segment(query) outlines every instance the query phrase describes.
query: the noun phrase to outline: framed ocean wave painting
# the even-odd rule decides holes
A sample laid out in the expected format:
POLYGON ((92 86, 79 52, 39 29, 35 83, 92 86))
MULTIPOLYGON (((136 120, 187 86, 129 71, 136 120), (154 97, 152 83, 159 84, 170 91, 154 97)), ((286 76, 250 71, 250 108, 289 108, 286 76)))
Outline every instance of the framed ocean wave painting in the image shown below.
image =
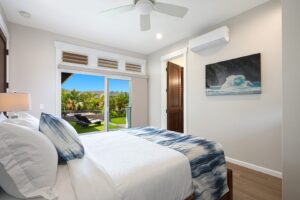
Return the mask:
POLYGON ((221 62, 212 64, 206 65, 206 95, 209 96, 234 95, 255 94, 261 94, 261 54, 254 54, 248 56, 242 57, 221 62))

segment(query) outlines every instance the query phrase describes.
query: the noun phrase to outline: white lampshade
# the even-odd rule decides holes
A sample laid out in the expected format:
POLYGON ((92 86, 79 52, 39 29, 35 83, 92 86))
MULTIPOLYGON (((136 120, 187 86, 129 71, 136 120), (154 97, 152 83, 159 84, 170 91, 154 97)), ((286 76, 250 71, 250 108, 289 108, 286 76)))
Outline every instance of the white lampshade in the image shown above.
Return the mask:
POLYGON ((31 98, 30 94, 26 93, 0 93, 0 112, 10 112, 29 111, 31 108, 31 98))

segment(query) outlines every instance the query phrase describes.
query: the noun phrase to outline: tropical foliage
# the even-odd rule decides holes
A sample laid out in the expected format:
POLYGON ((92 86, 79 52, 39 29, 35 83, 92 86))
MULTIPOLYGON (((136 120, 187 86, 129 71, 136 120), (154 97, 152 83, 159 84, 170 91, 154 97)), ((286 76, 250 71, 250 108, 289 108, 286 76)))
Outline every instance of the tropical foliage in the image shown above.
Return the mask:
POLYGON ((68 111, 85 111, 89 110, 98 111, 102 111, 104 107, 104 95, 96 94, 98 93, 86 92, 80 92, 76 90, 70 90, 72 91, 64 90, 63 88, 61 97, 62 101, 62 110, 63 112, 68 111))
MULTIPOLYGON (((63 89, 62 92, 61 98, 62 112, 79 111, 90 111, 103 113, 104 111, 104 97, 103 93, 98 92, 80 92, 76 90, 71 90, 71 91, 63 89)), ((110 92, 109 105, 110 117, 112 118, 121 117, 125 117, 126 115, 126 107, 128 107, 129 103, 129 94, 125 92, 112 92, 111 94, 110 92)))
POLYGON ((128 107, 129 101, 129 97, 128 93, 124 92, 120 92, 118 93, 111 93, 110 95, 109 102, 110 118, 122 117, 126 117, 126 107, 128 107))

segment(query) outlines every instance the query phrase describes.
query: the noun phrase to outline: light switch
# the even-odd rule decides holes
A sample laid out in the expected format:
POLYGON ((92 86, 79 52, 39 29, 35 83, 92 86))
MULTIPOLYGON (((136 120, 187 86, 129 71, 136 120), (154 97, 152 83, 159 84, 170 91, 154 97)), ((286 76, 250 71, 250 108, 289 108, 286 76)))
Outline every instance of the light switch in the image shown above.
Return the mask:
POLYGON ((40 110, 44 110, 45 107, 44 104, 40 104, 40 110))

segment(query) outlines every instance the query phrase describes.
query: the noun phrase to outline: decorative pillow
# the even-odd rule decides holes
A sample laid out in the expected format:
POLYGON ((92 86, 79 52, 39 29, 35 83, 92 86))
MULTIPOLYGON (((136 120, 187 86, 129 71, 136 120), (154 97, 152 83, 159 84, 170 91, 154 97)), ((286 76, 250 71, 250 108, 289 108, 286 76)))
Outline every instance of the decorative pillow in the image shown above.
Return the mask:
POLYGON ((49 139, 39 132, 23 126, 15 125, 3 122, 0 125, 0 185, 6 192, 12 196, 23 199, 39 197, 49 200, 55 199, 57 196, 53 190, 56 179, 58 157, 55 148, 49 139))
POLYGON ((58 153, 60 163, 61 162, 68 161, 73 159, 82 158, 84 155, 84 148, 78 135, 78 134, 74 128, 66 121, 62 119, 49 114, 43 113, 41 114, 40 125, 40 131, 46 135, 52 142, 56 148, 58 153))
POLYGON ((6 120, 7 120, 7 118, 1 111, 0 116, 0 123, 6 120))
POLYGON ((4 121, 4 122, 12 124, 24 126, 38 131, 39 129, 39 120, 33 116, 29 114, 25 113, 19 113, 19 118, 13 119, 8 119, 4 121))

